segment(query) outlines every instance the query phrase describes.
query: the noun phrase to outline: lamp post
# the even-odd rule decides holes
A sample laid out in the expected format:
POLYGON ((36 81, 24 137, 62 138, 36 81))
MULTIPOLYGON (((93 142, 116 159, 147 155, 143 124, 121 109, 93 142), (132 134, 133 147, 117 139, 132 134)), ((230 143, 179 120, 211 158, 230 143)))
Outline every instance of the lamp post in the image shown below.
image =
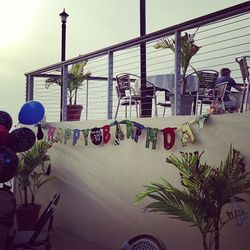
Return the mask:
MULTIPOLYGON (((141 83, 141 93, 142 97, 141 104, 141 117, 151 117, 152 109, 152 98, 146 96, 152 96, 152 92, 153 90, 149 88, 147 88, 146 81, 147 76, 146 55, 146 43, 141 43, 140 46, 140 55, 141 83)), ((140 36, 142 36, 146 35, 146 0, 140 0, 140 36)))
POLYGON ((66 25, 67 19, 69 15, 65 12, 65 9, 63 9, 63 12, 59 14, 60 16, 62 25, 61 26, 62 33, 61 46, 61 61, 64 61, 65 60, 66 50, 66 25))
MULTIPOLYGON (((61 19, 61 24, 62 22, 61 29, 61 61, 65 61, 66 53, 66 27, 67 17, 69 16, 65 11, 65 9, 63 9, 63 12, 59 14, 59 15, 61 19)), ((61 87, 61 92, 60 109, 60 121, 64 120, 63 119, 63 98, 64 94, 63 87, 63 81, 61 87)), ((63 78, 63 68, 61 74, 63 78)))

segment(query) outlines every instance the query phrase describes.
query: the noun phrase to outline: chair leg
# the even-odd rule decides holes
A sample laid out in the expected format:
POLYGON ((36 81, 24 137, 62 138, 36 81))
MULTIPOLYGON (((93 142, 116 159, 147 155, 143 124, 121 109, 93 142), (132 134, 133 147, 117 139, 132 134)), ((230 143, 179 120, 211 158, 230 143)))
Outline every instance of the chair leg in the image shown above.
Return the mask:
POLYGON ((165 108, 164 106, 163 117, 165 117, 165 113, 166 107, 165 108))
MULTIPOLYGON (((129 116, 131 119, 132 109, 132 101, 131 96, 130 94, 129 103, 129 116)), ((126 117, 127 119, 127 116, 126 117)))
POLYGON ((136 108, 136 112, 137 118, 139 117, 138 114, 138 105, 137 100, 135 104, 136 108))
POLYGON ((114 119, 115 118, 116 120, 117 117, 120 104, 120 100, 119 99, 116 111, 114 119))
POLYGON ((127 119, 127 105, 125 105, 125 119, 127 119))
POLYGON ((200 116, 202 113, 202 109, 203 101, 201 99, 200 110, 200 116))

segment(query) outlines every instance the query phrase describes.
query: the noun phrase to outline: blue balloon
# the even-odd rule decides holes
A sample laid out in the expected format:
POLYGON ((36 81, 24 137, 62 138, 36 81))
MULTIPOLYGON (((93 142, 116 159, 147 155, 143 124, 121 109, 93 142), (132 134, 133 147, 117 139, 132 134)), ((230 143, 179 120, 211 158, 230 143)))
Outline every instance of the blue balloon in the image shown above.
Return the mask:
POLYGON ((19 112, 18 118, 19 122, 23 124, 30 125, 36 124, 42 120, 44 116, 45 112, 45 110, 43 106, 40 102, 36 101, 28 101, 30 102, 26 102, 21 108, 19 112))

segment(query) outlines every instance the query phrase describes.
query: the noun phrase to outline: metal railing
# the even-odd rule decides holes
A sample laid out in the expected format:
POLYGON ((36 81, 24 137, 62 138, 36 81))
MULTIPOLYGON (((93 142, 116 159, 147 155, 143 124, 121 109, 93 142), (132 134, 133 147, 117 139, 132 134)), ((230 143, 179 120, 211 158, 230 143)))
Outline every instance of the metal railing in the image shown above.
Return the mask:
MULTIPOLYGON (((26 73, 27 85, 26 100, 32 100, 34 99, 42 102, 46 110, 46 117, 47 121, 60 121, 60 111, 62 120, 66 120, 67 106, 67 101, 66 76, 62 86, 63 94, 62 106, 60 106, 61 91, 60 86, 55 84, 46 89, 45 86, 45 80, 52 74, 59 74, 63 71, 65 76, 70 65, 86 60, 89 60, 84 69, 91 72, 91 77, 83 83, 82 89, 78 93, 78 103, 84 105, 84 110, 81 119, 113 119, 117 102, 117 98, 115 88, 115 75, 125 72, 140 75, 140 44, 146 44, 146 72, 147 76, 160 74, 175 73, 175 107, 174 114, 180 115, 180 96, 181 76, 179 56, 180 51, 180 47, 178 43, 181 35, 185 32, 193 34, 196 30, 195 39, 196 44, 201 47, 197 54, 192 58, 191 64, 196 70, 205 69, 214 69, 218 71, 223 67, 227 67, 231 69, 231 75, 237 82, 241 82, 241 77, 238 65, 235 61, 236 57, 250 54, 250 1, 237 5, 182 23, 133 39, 83 55, 52 65, 33 71, 26 73), (154 46, 158 40, 166 37, 176 39, 176 54, 166 49, 155 49, 154 46)), ((164 98, 164 94, 159 92, 157 96, 159 102, 164 98)), ((120 109, 118 118, 124 118, 124 112, 120 109)), ((160 106, 157 114, 162 115, 160 106)), ((135 116, 135 112, 132 112, 132 116, 135 116)), ((169 110, 168 115, 172 112, 169 110)), ((190 67, 189 71, 193 71, 190 67)))

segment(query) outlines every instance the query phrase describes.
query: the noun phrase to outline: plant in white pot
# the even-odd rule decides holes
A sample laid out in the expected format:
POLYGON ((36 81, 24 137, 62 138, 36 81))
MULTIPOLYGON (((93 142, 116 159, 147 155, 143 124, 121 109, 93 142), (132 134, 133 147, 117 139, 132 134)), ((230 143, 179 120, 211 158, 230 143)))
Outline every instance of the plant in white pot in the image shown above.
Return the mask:
POLYGON ((41 205, 37 203, 36 198, 38 192, 43 185, 52 180, 57 178, 50 176, 51 168, 50 161, 50 157, 47 152, 51 149, 54 141, 46 141, 45 139, 36 141, 32 148, 25 152, 19 154, 18 170, 15 176, 17 180, 17 186, 20 198, 20 203, 17 207, 16 216, 18 228, 21 230, 30 230, 33 228, 37 221, 41 205))
POLYGON ((221 163, 219 167, 211 167, 205 163, 201 163, 201 159, 202 153, 197 152, 191 153, 187 153, 181 152, 181 158, 172 155, 166 159, 167 163, 175 166, 180 172, 181 188, 177 188, 171 185, 166 179, 162 178, 160 182, 153 182, 149 185, 145 185, 145 190, 136 196, 136 204, 148 196, 152 201, 145 207, 146 211, 155 212, 159 212, 163 214, 169 215, 173 218, 190 223, 198 228, 202 236, 204 250, 209 250, 213 248, 219 250, 219 246, 220 233, 223 228, 228 222, 237 218, 243 220, 247 214, 238 204, 247 200, 242 199, 242 194, 250 194, 250 179, 249 174, 246 170, 244 159, 237 150, 230 148, 228 155, 225 161, 221 163), (230 210, 225 209, 225 204, 234 204, 230 210))
MULTIPOLYGON (((83 106, 77 104, 78 91, 82 88, 83 84, 83 83, 91 74, 92 73, 88 71, 86 72, 83 70, 87 63, 87 61, 82 61, 84 62, 77 63, 72 65, 69 70, 68 74, 67 91, 68 96, 67 115, 67 120, 69 121, 80 120, 81 112, 83 108, 83 106)), ((61 86, 62 86, 62 76, 54 76, 46 80, 46 88, 48 88, 51 84, 55 83, 61 86)))

